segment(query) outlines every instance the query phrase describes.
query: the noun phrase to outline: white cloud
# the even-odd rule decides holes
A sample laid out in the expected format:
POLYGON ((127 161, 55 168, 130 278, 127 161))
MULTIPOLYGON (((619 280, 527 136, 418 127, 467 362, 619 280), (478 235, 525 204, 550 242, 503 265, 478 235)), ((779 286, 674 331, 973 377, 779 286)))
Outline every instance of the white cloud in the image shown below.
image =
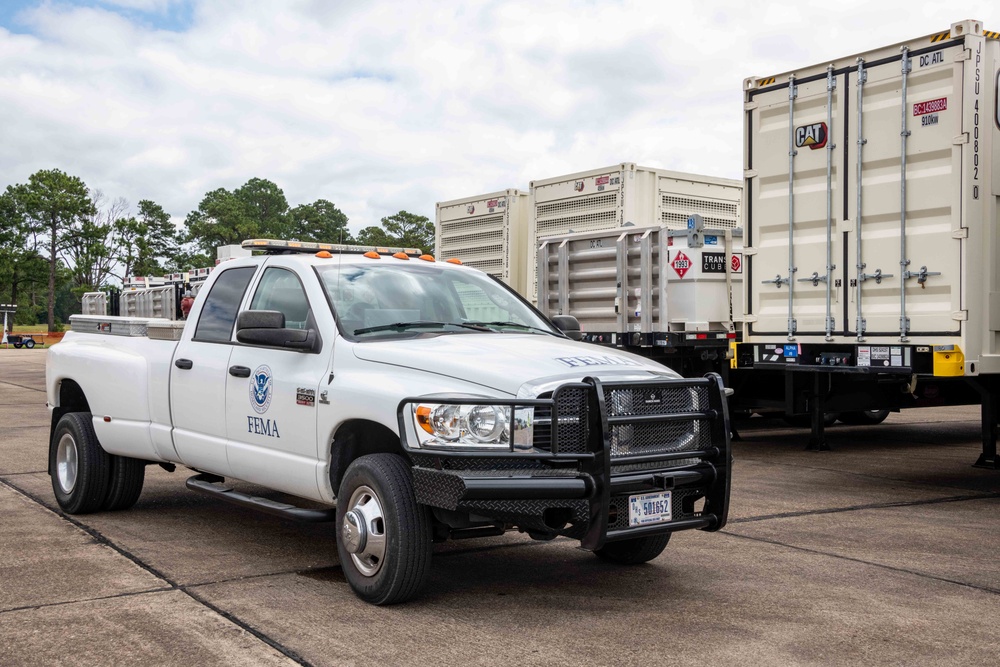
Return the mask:
POLYGON ((91 7, 41 3, 19 15, 18 34, 0 29, 0 119, 5 145, 0 155, 0 185, 24 181, 36 169, 60 167, 112 196, 154 199, 179 219, 197 206, 204 193, 217 187, 235 188, 254 176, 275 180, 293 205, 325 197, 342 206, 356 230, 402 208, 433 217, 434 202, 510 187, 526 188, 530 180, 626 161, 736 179, 741 173, 742 81, 746 76, 773 74, 941 30, 964 17, 990 19, 992 6, 982 3, 914 6, 910 3, 812 2, 616 2, 334 3, 321 0, 290 2, 205 0, 196 4, 183 31, 159 29, 156 15, 178 9, 171 0, 109 0, 91 7))

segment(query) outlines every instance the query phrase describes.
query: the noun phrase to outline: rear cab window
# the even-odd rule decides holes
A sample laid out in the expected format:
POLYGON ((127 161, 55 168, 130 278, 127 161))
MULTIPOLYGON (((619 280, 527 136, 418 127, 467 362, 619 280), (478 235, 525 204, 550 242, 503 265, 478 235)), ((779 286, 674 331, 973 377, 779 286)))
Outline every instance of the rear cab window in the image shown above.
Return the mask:
POLYGON ((196 329, 192 340, 198 342, 231 343, 236 318, 246 290, 256 270, 256 267, 241 267, 222 271, 214 283, 201 311, 196 329))

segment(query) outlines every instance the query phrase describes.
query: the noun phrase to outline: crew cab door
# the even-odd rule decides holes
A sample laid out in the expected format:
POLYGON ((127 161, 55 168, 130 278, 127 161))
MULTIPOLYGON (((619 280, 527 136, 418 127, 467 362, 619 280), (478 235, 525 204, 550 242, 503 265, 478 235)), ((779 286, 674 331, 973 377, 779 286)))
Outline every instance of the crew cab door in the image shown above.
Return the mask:
POLYGON ((189 316, 191 320, 175 350, 170 377, 170 402, 174 445, 181 462, 194 468, 225 476, 231 474, 226 452, 227 430, 225 415, 225 395, 230 357, 232 350, 235 320, 256 267, 235 267, 220 271, 205 299, 198 299, 189 316))
POLYGON ((327 442, 318 443, 317 414, 321 385, 326 386, 333 343, 334 320, 315 275, 310 272, 300 276, 293 266, 282 266, 283 258, 272 258, 252 289, 248 310, 280 311, 284 316, 286 329, 313 329, 317 337, 316 348, 307 352, 293 349, 236 344, 229 359, 225 410, 229 434, 228 455, 234 477, 300 496, 319 498, 317 476, 326 463, 327 442))

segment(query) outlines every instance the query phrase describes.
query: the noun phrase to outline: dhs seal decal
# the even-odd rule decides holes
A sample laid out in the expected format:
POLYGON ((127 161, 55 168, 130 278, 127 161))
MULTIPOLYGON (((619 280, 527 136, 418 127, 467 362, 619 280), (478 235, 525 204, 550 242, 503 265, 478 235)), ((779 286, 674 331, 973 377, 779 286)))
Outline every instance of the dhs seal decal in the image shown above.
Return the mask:
POLYGON ((260 365, 253 373, 251 377, 250 388, 250 401, 253 408, 258 414, 262 414, 266 412, 270 405, 272 397, 272 378, 271 369, 266 365, 260 365))
MULTIPOLYGON (((264 414, 270 406, 273 394, 273 380, 270 367, 266 365, 262 365, 252 372, 249 385, 250 403, 255 412, 259 414, 264 414)), ((247 416, 248 424, 248 433, 276 438, 280 438, 277 421, 255 416, 247 416)))

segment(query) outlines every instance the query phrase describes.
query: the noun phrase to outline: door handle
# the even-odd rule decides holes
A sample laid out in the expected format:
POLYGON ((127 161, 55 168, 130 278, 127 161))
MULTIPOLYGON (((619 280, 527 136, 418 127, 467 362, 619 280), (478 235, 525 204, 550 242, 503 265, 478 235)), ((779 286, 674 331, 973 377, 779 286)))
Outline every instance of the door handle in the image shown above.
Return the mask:
POLYGON ((235 377, 245 378, 249 377, 251 373, 251 369, 244 366, 234 365, 229 368, 229 374, 235 377))
POLYGON ((180 369, 184 369, 185 370, 193 368, 193 362, 188 359, 179 358, 175 360, 175 366, 180 369))

